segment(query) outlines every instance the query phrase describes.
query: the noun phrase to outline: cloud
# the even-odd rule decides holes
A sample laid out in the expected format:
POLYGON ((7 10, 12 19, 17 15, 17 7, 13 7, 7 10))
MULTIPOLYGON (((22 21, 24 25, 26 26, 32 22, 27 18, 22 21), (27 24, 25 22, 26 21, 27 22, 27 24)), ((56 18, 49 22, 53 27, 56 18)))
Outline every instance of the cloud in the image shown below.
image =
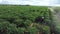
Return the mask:
POLYGON ((55 5, 60 4, 60 1, 58 0, 0 0, 0 4, 15 4, 26 5, 46 5, 44 6, 55 5))
POLYGON ((56 0, 56 4, 60 4, 60 0, 56 0))
POLYGON ((2 1, 3 0, 0 0, 0 4, 2 1))
POLYGON ((49 5, 52 6, 60 6, 60 0, 50 0, 50 1, 49 5))
POLYGON ((49 3, 48 2, 50 1, 46 0, 48 1, 42 0, 36 0, 31 2, 32 4, 30 5, 48 5, 49 3))
POLYGON ((19 4, 22 3, 16 0, 2 0, 2 2, 0 2, 2 4, 19 4))

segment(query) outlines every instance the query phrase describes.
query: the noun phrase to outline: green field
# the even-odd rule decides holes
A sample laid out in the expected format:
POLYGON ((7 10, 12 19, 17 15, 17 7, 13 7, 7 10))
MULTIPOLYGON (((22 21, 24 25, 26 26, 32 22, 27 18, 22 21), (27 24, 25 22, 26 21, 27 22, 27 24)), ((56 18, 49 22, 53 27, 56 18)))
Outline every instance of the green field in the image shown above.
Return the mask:
MULTIPOLYGON (((8 5, 0 5, 0 34, 51 34, 50 24, 51 26, 50 21, 51 21, 50 18, 51 14, 50 13, 50 9, 49 11, 48 7, 44 6, 21 6, 17 5, 19 6, 15 5, 14 6, 8 5)), ((54 32, 53 31, 53 33, 54 33, 54 32)))

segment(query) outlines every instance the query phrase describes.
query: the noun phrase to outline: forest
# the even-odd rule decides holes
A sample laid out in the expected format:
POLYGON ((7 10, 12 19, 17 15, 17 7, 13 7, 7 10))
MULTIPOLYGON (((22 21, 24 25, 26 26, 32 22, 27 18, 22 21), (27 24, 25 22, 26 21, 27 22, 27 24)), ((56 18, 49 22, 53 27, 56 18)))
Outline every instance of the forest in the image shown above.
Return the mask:
POLYGON ((27 6, 13 5, 0 5, 0 34, 60 34, 60 32, 59 28, 55 27, 57 26, 55 20, 54 22, 55 17, 54 19, 53 15, 56 15, 52 13, 51 10, 49 10, 47 6, 27 6))

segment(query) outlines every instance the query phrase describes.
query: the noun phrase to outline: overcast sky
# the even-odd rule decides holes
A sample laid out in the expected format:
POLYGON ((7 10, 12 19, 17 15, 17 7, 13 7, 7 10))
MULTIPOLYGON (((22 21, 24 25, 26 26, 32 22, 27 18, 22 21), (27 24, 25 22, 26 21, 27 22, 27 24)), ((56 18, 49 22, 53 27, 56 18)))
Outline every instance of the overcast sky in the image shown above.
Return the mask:
POLYGON ((52 5, 50 6, 55 5, 59 5, 60 4, 60 0, 0 0, 0 4, 15 4, 26 5, 43 5, 47 6, 52 5))

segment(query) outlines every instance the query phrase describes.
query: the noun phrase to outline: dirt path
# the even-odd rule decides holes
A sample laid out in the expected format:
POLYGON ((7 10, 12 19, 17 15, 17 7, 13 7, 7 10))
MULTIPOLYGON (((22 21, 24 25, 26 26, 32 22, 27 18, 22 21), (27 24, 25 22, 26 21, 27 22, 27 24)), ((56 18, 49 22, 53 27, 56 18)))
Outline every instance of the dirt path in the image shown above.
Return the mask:
POLYGON ((57 19, 58 23, 57 21, 56 25, 60 26, 60 12, 56 14, 57 18, 57 19))
POLYGON ((54 9, 53 8, 49 8, 53 13, 55 15, 57 23, 55 24, 58 26, 60 26, 60 12, 56 13, 54 9))
POLYGON ((59 31, 60 33, 60 11, 56 11, 52 8, 51 8, 55 16, 55 20, 54 18, 55 22, 55 24, 58 32, 59 31))
POLYGON ((53 20, 55 24, 55 26, 57 29, 57 31, 60 31, 60 12, 54 10, 54 8, 49 8, 53 14, 53 16, 54 20, 53 20))

